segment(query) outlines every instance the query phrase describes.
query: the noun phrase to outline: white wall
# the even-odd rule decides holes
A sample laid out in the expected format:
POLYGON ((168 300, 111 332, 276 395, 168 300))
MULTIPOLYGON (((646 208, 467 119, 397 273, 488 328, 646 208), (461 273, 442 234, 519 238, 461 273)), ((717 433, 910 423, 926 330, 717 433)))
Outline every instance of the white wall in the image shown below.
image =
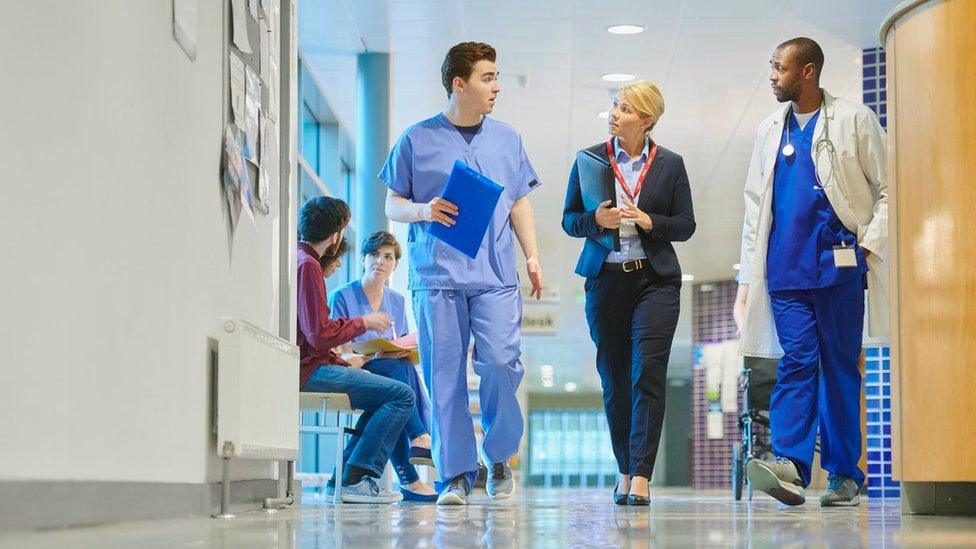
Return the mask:
MULTIPOLYGON (((220 315, 237 314, 274 333, 278 328, 273 273, 276 267, 272 218, 260 218, 256 227, 244 218, 231 240, 219 179, 222 126, 222 7, 226 2, 200 0, 198 58, 192 63, 173 39, 171 1, 80 0, 4 2, 7 25, 0 38, 2 124, 0 128, 0 236, 0 480, 55 479, 200 483, 220 479, 210 431, 208 339, 220 315)), ((238 466, 236 477, 270 478, 270 465, 238 466)), ((271 212, 277 212, 277 196, 272 196, 271 212)))

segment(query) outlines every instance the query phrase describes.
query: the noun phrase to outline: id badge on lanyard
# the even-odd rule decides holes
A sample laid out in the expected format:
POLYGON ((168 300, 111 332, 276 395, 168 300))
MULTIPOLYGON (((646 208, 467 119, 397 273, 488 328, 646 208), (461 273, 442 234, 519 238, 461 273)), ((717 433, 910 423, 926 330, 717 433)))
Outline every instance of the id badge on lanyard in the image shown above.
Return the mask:
POLYGON ((850 246, 843 242, 840 246, 834 246, 833 251, 835 266, 838 268, 846 268, 857 267, 857 260, 854 246, 850 246))
POLYGON ((631 201, 636 205, 638 197, 642 188, 645 179, 656 157, 658 147, 655 142, 648 154, 648 158, 638 176, 634 189, 632 190, 620 170, 617 162, 612 138, 606 144, 609 160, 614 173, 615 178, 631 201))

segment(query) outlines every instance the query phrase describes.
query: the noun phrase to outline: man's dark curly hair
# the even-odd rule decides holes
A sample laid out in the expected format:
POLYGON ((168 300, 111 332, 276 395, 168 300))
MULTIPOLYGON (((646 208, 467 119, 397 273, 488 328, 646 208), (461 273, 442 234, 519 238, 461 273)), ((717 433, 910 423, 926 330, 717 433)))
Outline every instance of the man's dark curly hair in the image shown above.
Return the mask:
POLYGON ((298 228, 298 237, 302 241, 314 244, 325 240, 342 230, 350 222, 351 214, 348 204, 342 200, 330 197, 318 197, 307 200, 302 207, 299 215, 298 228))

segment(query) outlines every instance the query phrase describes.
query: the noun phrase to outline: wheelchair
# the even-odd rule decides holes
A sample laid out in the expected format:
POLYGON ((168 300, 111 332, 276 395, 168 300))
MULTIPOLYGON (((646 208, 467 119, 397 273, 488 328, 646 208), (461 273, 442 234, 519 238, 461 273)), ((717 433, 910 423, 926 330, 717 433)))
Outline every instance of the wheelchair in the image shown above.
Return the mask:
MULTIPOLYGON (((752 458, 766 459, 773 457, 772 446, 770 435, 769 405, 772 391, 776 381, 778 360, 752 357, 745 357, 743 370, 739 377, 739 385, 742 390, 742 412, 738 421, 741 437, 740 441, 733 444, 732 453, 732 484, 735 500, 740 501, 748 484, 748 480, 745 475, 745 465, 752 458)), ((748 486, 748 499, 752 500, 752 487, 748 486)))

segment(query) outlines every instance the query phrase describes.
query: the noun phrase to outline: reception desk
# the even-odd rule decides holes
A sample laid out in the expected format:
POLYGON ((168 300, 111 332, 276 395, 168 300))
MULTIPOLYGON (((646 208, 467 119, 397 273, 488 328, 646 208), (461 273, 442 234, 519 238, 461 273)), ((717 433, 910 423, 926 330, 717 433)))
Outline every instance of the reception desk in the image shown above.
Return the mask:
POLYGON ((932 514, 976 514, 976 90, 976 0, 934 0, 903 3, 891 13, 880 30, 887 56, 889 140, 889 194, 891 242, 889 250, 892 311, 892 413, 894 477, 902 482, 902 503, 904 512, 932 514))

